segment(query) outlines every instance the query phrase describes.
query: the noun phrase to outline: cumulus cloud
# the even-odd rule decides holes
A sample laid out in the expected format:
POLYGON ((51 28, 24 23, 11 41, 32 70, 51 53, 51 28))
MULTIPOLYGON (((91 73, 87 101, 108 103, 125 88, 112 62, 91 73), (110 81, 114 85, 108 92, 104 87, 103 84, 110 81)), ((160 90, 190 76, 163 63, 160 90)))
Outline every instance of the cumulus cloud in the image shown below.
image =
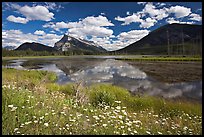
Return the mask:
POLYGON ((138 41, 139 40, 145 36, 149 34, 149 30, 130 30, 132 31, 124 32, 120 33, 117 37, 120 42, 123 42, 121 43, 125 46, 124 47, 128 45, 133 43, 134 42, 138 41))
POLYGON ((130 12, 128 11, 125 13, 128 15, 130 15, 130 12))
MULTIPOLYGON (((30 33, 24 33, 20 30, 2 30, 2 45, 3 47, 8 46, 13 46, 18 47, 20 45, 25 42, 36 42, 44 44, 48 46, 49 46, 53 47, 55 42, 56 42, 62 38, 62 35, 50 34, 38 35, 30 33)), ((34 32, 37 33, 39 33, 39 31, 34 32)))
POLYGON ((54 3, 55 2, 45 2, 45 6, 47 9, 54 10, 58 12, 60 11, 60 9, 64 8, 62 5, 54 3))
POLYGON ((101 26, 114 26, 114 24, 109 21, 108 20, 105 16, 98 15, 100 16, 96 17, 92 16, 86 17, 86 18, 82 20, 82 23, 86 25, 101 26))
POLYGON ((12 15, 11 15, 7 17, 7 20, 12 22, 26 24, 28 21, 28 19, 20 17, 16 17, 12 15))
POLYGON ((129 12, 125 13, 128 15, 125 17, 121 17, 119 16, 115 17, 115 20, 123 22, 121 25, 128 25, 131 23, 139 23, 141 28, 149 28, 153 26, 159 21, 164 19, 168 17, 171 17, 165 20, 169 23, 184 23, 191 24, 195 22, 190 21, 186 21, 186 22, 175 20, 178 19, 189 16, 190 17, 189 20, 200 21, 202 20, 202 18, 199 14, 195 14, 191 12, 191 8, 190 8, 183 6, 175 5, 177 6, 163 7, 167 4, 163 3, 154 3, 154 4, 151 2, 138 2, 138 4, 143 5, 144 5, 144 8, 142 10, 135 13, 132 14, 134 15, 129 15, 128 16, 129 12), (173 15, 176 18, 172 18, 173 15))
POLYGON ((191 12, 191 9, 183 6, 179 6, 177 5, 175 6, 171 6, 168 11, 169 13, 173 13, 174 14, 176 18, 180 18, 188 16, 191 12))
POLYGON ((157 23, 157 20, 150 18, 146 18, 146 19, 141 21, 140 27, 143 28, 149 28, 153 26, 154 26, 155 23, 157 23))
POLYGON ((28 21, 35 20, 49 21, 53 19, 54 19, 54 14, 48 10, 45 6, 37 5, 38 6, 33 6, 31 7, 26 5, 21 7, 20 5, 16 4, 9 4, 10 6, 10 8, 17 10, 18 13, 22 14, 25 18, 19 17, 15 17, 12 15, 8 16, 7 20, 18 23, 21 23, 26 24, 28 21))
MULTIPOLYGON (((104 16, 99 15, 98 17, 91 16, 87 17, 84 19, 80 21, 76 22, 70 22, 66 23, 62 21, 63 22, 55 22, 57 23, 50 22, 43 25, 43 27, 48 28, 52 28, 58 31, 61 29, 68 28, 73 29, 78 28, 82 28, 80 29, 84 28, 85 29, 90 28, 94 28, 99 29, 96 27, 101 27, 101 28, 105 26, 114 26, 114 24, 112 23, 104 16)), ((104 30, 103 28, 102 30, 104 30)))
POLYGON ((120 25, 127 25, 131 23, 137 23, 135 22, 139 23, 141 28, 148 28, 154 26, 157 22, 157 21, 162 19, 168 16, 168 13, 166 8, 159 9, 155 9, 157 8, 152 4, 154 3, 148 2, 145 6, 143 10, 136 13, 133 13, 133 15, 129 15, 129 16, 123 18, 119 16, 115 17, 115 21, 116 20, 120 21, 125 22, 120 25), (146 19, 143 19, 144 16, 147 16, 148 15, 151 17, 147 17, 146 19))
POLYGON ((168 18, 167 17, 166 22, 170 24, 174 23, 187 24, 194 24, 194 22, 192 21, 185 22, 183 21, 175 20, 175 18, 170 17, 172 18, 168 18))
POLYGON ((137 4, 142 5, 146 4, 148 2, 137 2, 137 4))
POLYGON ((189 20, 202 21, 202 17, 198 14, 195 14, 194 13, 190 14, 189 18, 190 16, 189 20))
POLYGON ((105 26, 113 26, 115 25, 104 16, 99 15, 98 17, 90 16, 83 19, 77 22, 69 22, 67 23, 63 22, 59 22, 55 23, 51 22, 44 24, 43 27, 48 28, 52 28, 58 31, 61 29, 66 28, 68 28, 68 33, 73 36, 81 38, 85 38, 88 36, 106 37, 110 36, 113 34, 113 30, 109 29, 110 28, 105 28, 105 26))
POLYGON ((81 37, 90 36, 95 36, 102 37, 111 36, 113 34, 113 30, 102 27, 92 26, 84 26, 80 28, 72 28, 68 30, 69 34, 81 37))
POLYGON ((51 12, 49 12, 49 11, 46 7, 42 6, 37 6, 31 7, 26 5, 22 7, 19 9, 19 12, 24 15, 27 19, 32 20, 36 20, 49 21, 54 18, 53 16, 55 15, 51 12))
POLYGON ((115 21, 116 20, 120 21, 125 22, 120 25, 127 25, 134 22, 141 22, 142 20, 140 17, 142 16, 139 14, 134 14, 123 18, 119 16, 115 17, 115 21))
POLYGON ((36 30, 34 33, 34 34, 39 35, 45 35, 45 32, 41 30, 36 30))
POLYGON ((149 14, 150 16, 151 17, 155 19, 160 20, 168 16, 167 9, 166 8, 158 9, 153 5, 154 4, 150 2, 146 4, 143 10, 143 11, 145 14, 149 14))

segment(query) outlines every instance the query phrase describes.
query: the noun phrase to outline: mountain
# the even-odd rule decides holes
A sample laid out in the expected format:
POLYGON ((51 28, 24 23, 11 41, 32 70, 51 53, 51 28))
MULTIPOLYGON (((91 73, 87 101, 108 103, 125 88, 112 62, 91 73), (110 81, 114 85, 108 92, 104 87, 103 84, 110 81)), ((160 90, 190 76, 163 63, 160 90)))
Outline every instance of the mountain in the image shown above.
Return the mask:
POLYGON ((2 48, 9 50, 13 50, 17 47, 13 46, 6 46, 2 48))
POLYGON ((149 34, 138 41, 134 43, 133 43, 126 47, 122 49, 113 52, 115 52, 121 54, 121 53, 134 54, 167 54, 168 50, 168 41, 170 47, 169 52, 172 54, 180 54, 183 52, 182 49, 183 43, 185 47, 185 54, 189 54, 194 50, 199 51, 201 47, 202 39, 202 25, 184 24, 180 24, 174 23, 172 24, 168 24, 161 27, 149 33, 149 34))
POLYGON ((27 42, 22 44, 16 49, 14 50, 26 50, 30 49, 34 51, 56 51, 54 48, 47 46, 44 45, 39 43, 32 42, 32 43, 27 42))
POLYGON ((54 48, 61 51, 73 51, 90 52, 101 52, 99 53, 103 52, 105 52, 107 51, 100 46, 91 41, 83 40, 82 39, 73 37, 69 35, 64 35, 62 38, 62 39, 55 43, 55 44, 54 48))

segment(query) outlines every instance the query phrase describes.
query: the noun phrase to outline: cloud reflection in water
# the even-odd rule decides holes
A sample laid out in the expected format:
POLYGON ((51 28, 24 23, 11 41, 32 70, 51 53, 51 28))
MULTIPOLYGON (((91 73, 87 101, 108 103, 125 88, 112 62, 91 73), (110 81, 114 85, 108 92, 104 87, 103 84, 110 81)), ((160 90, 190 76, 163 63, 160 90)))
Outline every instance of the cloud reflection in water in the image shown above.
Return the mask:
MULTIPOLYGON (((175 83, 172 84, 160 82, 152 78, 142 71, 136 67, 134 67, 123 61, 116 60, 112 59, 106 59, 105 61, 99 62, 92 66, 88 66, 89 64, 87 61, 87 67, 75 69, 74 70, 70 69, 70 73, 69 74, 63 71, 53 63, 41 65, 37 65, 39 66, 38 70, 45 70, 57 73, 58 79, 57 83, 61 84, 65 84, 71 82, 75 82, 82 81, 88 85, 94 83, 104 82, 123 87, 127 89, 131 92, 135 94, 140 93, 144 93, 148 95, 157 96, 161 96, 165 98, 171 98, 184 97, 198 100, 202 100, 202 81, 175 83)), ((12 60, 12 62, 7 66, 18 69, 26 69, 21 66, 26 60, 12 60)), ((70 64, 69 60, 65 63, 70 64)), ((71 61, 74 62, 74 59, 71 61)))

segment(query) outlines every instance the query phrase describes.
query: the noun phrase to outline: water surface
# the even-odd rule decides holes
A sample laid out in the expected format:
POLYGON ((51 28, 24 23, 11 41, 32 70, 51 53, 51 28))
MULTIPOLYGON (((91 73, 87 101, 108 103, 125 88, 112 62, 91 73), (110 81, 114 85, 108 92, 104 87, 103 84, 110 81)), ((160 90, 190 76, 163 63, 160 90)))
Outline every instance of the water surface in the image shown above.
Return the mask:
POLYGON ((110 83, 127 89, 133 94, 144 94, 154 96, 159 96, 164 98, 168 98, 172 99, 181 98, 192 100, 201 101, 202 99, 202 81, 185 82, 173 83, 168 83, 159 81, 148 75, 136 66, 133 66, 124 61, 119 60, 115 60, 116 56, 94 56, 82 57, 79 56, 75 57, 62 58, 36 59, 26 59, 8 60, 6 67, 20 69, 28 69, 45 70, 57 73, 58 78, 57 83, 59 84, 63 84, 75 82, 82 82, 86 85, 90 85, 94 83, 110 83))

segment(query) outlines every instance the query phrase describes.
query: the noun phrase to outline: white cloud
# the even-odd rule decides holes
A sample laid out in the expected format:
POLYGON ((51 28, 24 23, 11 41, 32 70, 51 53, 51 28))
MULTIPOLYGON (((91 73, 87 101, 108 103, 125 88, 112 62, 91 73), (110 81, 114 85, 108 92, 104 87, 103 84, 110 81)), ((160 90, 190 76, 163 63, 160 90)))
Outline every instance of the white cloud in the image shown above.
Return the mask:
POLYGON ((12 22, 26 24, 28 21, 28 19, 19 17, 16 17, 12 15, 11 15, 7 17, 7 20, 12 22))
POLYGON ((149 31, 147 30, 132 30, 128 32, 123 32, 121 33, 117 36, 119 39, 126 40, 134 39, 136 41, 140 40, 142 38, 148 34, 149 34, 149 31))
POLYGON ((48 46, 52 46, 53 47, 55 42, 56 42, 62 38, 62 35, 51 34, 37 35, 30 33, 23 33, 22 31, 18 30, 2 30, 2 45, 3 47, 8 46, 13 46, 17 47, 26 42, 36 42, 44 44, 48 46))
POLYGON ((99 29, 103 31, 104 29, 105 31, 104 26, 114 26, 114 24, 109 21, 108 20, 105 16, 98 15, 100 16, 97 17, 91 16, 84 18, 86 19, 81 20, 78 22, 70 22, 66 23, 62 21, 63 22, 58 22, 56 23, 50 22, 43 25, 44 28, 52 28, 58 31, 61 29, 68 28, 70 28, 72 32, 72 29, 77 30, 83 30, 89 28, 97 30, 99 30, 99 29), (98 28, 99 27, 101 28, 98 28), (76 29, 77 28, 79 29, 76 29))
POLYGON ((94 26, 82 26, 84 27, 76 28, 72 28, 68 30, 69 34, 70 34, 80 37, 93 36, 104 37, 111 36, 113 34, 113 30, 102 27, 94 26))
POLYGON ((171 6, 168 11, 170 13, 176 14, 175 15, 176 18, 180 18, 188 16, 191 12, 191 8, 183 7, 185 6, 181 6, 175 5, 177 6, 171 6))
POLYGON ((143 10, 143 11, 146 15, 147 14, 151 15, 149 16, 158 20, 160 20, 168 16, 167 9, 165 8, 160 9, 156 9, 156 7, 152 4, 154 3, 148 2, 145 6, 143 10))
POLYGON ((36 20, 49 21, 54 18, 53 16, 55 15, 51 12, 49 12, 49 11, 46 7, 42 6, 38 6, 32 7, 25 5, 27 6, 24 6, 19 9, 20 13, 24 15, 27 19, 32 20, 36 20))
POLYGON ((19 9, 20 7, 21 6, 17 4, 12 2, 4 2, 2 6, 2 8, 6 9, 6 10, 19 9))
MULTIPOLYGON (((126 17, 121 17, 119 16, 115 17, 115 21, 116 20, 124 22, 120 25, 128 25, 131 23, 139 23, 141 28, 149 28, 153 26, 159 21, 164 19, 168 17, 172 14, 174 15, 176 19, 179 19, 187 16, 191 17, 189 18, 190 20, 201 21, 202 19, 202 17, 200 15, 191 13, 191 8, 186 7, 177 5, 176 6, 164 7, 163 6, 167 5, 164 3, 158 3, 154 4, 151 2, 138 2, 138 4, 140 4, 144 5, 144 8, 136 13, 133 13, 133 15, 129 15, 126 17)), ((185 21, 187 22, 180 21, 170 18, 165 20, 170 23, 174 22, 177 23, 184 23, 191 24, 195 22, 190 21, 185 21)), ((129 14, 128 11, 127 14, 129 14)))
POLYGON ((13 21, 13 22, 26 24, 28 21, 35 20, 49 21, 53 19, 54 19, 54 14, 48 10, 45 6, 37 5, 38 6, 33 6, 31 7, 26 5, 21 7, 20 5, 13 3, 14 4, 10 3, 12 4, 8 4, 11 9, 14 9, 18 11, 16 12, 21 14, 26 18, 19 17, 15 17, 12 15, 11 15, 6 19, 9 19, 9 21, 13 21))
POLYGON ((89 40, 93 41, 99 45, 100 45, 104 48, 109 51, 113 51, 116 50, 121 49, 139 40, 145 36, 148 35, 149 31, 147 30, 132 30, 128 32, 123 32, 116 36, 116 37, 113 35, 109 37, 102 37, 104 38, 94 36, 89 40))
POLYGON ((141 22, 140 27, 143 28, 149 28, 153 26, 154 26, 155 22, 156 23, 158 22, 154 19, 150 18, 147 18, 141 22))
POLYGON ((58 31, 63 28, 68 28, 68 33, 73 36, 81 38, 85 38, 88 36, 104 37, 108 37, 112 35, 113 34, 113 30, 108 28, 105 28, 105 26, 113 26, 115 25, 104 16, 99 15, 98 17, 90 16, 80 20, 81 21, 75 22, 70 22, 66 23, 64 22, 59 22, 55 23, 51 22, 44 24, 43 27, 48 28, 52 28, 58 31))
POLYGON ((142 20, 140 17, 142 16, 139 14, 134 14, 123 18, 119 16, 115 17, 115 20, 121 21, 125 22, 120 25, 127 25, 134 22, 141 22, 142 20))
POLYGON ((168 18, 167 17, 166 22, 170 24, 174 23, 185 24, 193 24, 196 23, 192 21, 188 22, 181 21, 177 20, 174 19, 176 18, 168 18))
POLYGON ((136 3, 140 5, 144 5, 148 2, 138 2, 136 3))
POLYGON ((128 11, 125 13, 128 15, 130 15, 130 12, 128 11))
POLYGON ((158 2, 156 5, 159 7, 165 6, 167 4, 158 2))
POLYGON ((105 16, 98 15, 100 16, 96 17, 92 16, 86 17, 86 18, 82 20, 82 23, 86 25, 90 25, 93 26, 91 25, 96 26, 114 26, 114 24, 109 21, 108 20, 105 16))
POLYGON ((130 44, 135 42, 139 40, 150 33, 149 32, 148 30, 132 30, 128 32, 123 32, 118 35, 117 37, 120 42, 122 42, 120 46, 123 47, 128 46, 130 44))
POLYGON ((34 34, 39 35, 45 35, 45 32, 41 30, 36 30, 34 33, 34 34))
POLYGON ((196 14, 192 13, 192 15, 191 13, 189 17, 192 17, 188 19, 191 19, 189 20, 201 21, 202 19, 202 17, 198 14, 196 14))

